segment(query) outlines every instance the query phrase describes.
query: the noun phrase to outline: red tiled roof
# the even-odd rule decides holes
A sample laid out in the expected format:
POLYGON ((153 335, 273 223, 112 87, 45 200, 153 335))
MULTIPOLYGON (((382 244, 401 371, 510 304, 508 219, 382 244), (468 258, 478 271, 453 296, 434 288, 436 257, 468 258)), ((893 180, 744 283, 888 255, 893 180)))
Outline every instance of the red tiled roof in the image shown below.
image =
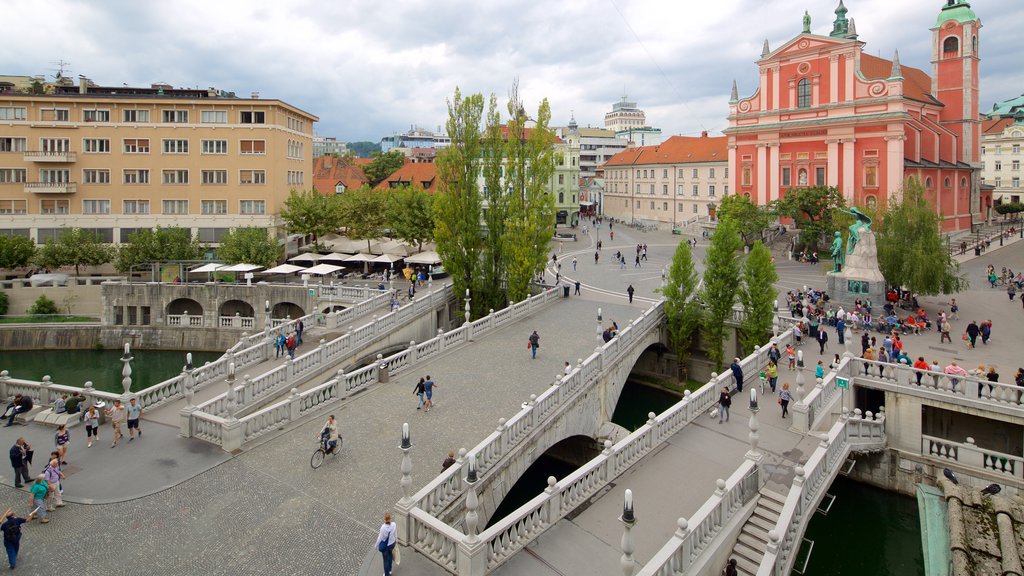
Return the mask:
POLYGON ((324 156, 313 159, 312 179, 314 188, 323 194, 334 194, 337 184, 341 183, 348 189, 357 189, 369 182, 363 171, 353 160, 357 159, 339 158, 331 156, 324 156))
POLYGON ((616 154, 604 164, 605 167, 612 166, 689 163, 706 162, 724 162, 728 161, 727 150, 728 137, 722 136, 710 137, 706 136, 696 137, 672 136, 660 145, 630 148, 616 154))
MULTIPOLYGON (((508 129, 507 125, 501 125, 502 139, 507 141, 508 137, 508 129)), ((563 143, 564 141, 553 132, 550 132, 552 139, 552 143, 563 143)), ((529 128, 525 128, 523 135, 524 140, 528 140, 531 134, 534 129, 529 128)))
POLYGON ((412 163, 408 162, 401 167, 378 184, 376 189, 383 190, 404 186, 417 185, 423 188, 425 191, 432 192, 436 190, 438 185, 436 164, 432 163, 412 163))
POLYGON ((983 117, 982 128, 982 132, 986 134, 1000 134, 1008 126, 1014 123, 1015 119, 1011 117, 1007 117, 987 118, 983 117))
MULTIPOLYGON (((904 80, 904 96, 918 101, 940 104, 931 94, 932 79, 928 74, 917 68, 901 65, 901 69, 904 80)), ((889 77, 892 71, 892 61, 865 53, 861 53, 860 64, 860 71, 866 79, 885 79, 889 77)))

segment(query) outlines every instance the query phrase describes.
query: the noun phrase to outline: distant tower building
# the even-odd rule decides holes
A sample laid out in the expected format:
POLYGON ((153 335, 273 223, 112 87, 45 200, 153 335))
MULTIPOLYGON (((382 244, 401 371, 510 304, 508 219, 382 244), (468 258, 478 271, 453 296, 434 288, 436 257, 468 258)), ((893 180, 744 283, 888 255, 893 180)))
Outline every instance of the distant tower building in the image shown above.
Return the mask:
POLYGON ((612 111, 605 114, 605 127, 615 132, 618 137, 643 145, 655 145, 661 143, 661 130, 648 125, 644 111, 637 107, 637 103, 628 101, 625 94, 621 101, 613 104, 612 111))

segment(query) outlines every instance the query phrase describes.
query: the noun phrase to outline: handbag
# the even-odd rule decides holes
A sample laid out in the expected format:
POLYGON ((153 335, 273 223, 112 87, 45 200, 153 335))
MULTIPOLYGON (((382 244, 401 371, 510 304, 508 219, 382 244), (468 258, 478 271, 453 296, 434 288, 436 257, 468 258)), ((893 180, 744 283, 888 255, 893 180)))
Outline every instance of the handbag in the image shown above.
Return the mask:
POLYGON ((377 548, 379 552, 384 552, 387 548, 387 542, 388 538, 385 538, 385 539, 378 542, 377 548))

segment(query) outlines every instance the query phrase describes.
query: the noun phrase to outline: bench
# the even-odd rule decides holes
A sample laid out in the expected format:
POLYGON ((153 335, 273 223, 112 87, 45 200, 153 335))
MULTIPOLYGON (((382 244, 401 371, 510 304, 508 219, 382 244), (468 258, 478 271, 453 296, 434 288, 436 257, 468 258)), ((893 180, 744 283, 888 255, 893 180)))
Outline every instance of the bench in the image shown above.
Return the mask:
POLYGON ((56 413, 53 408, 47 408, 36 414, 33 420, 38 423, 50 426, 57 427, 64 425, 69 428, 76 426, 81 422, 82 410, 71 414, 66 412, 56 413))
POLYGON ((33 408, 26 412, 20 413, 15 416, 14 422, 18 424, 25 425, 33 420, 35 416, 44 410, 44 408, 34 405, 33 408))

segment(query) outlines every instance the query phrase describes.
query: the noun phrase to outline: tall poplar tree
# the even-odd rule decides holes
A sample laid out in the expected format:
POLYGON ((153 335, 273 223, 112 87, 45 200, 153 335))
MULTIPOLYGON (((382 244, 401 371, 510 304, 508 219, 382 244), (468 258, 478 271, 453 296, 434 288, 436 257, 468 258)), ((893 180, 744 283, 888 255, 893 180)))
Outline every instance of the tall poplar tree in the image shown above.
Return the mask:
POLYGON ((474 291, 476 301, 480 303, 479 310, 502 309, 507 303, 504 243, 503 239, 507 232, 508 206, 509 196, 503 182, 503 171, 504 149, 501 120, 496 97, 492 94, 489 101, 482 151, 483 199, 486 203, 484 214, 485 228, 480 280, 474 291))
POLYGON ((727 328, 725 322, 730 316, 738 293, 740 282, 740 258, 738 252, 743 247, 743 242, 734 223, 729 219, 720 221, 711 237, 710 245, 705 255, 703 282, 700 295, 704 308, 704 313, 701 318, 701 336, 707 348, 707 354, 718 370, 722 370, 724 355, 723 347, 727 328))
POLYGON ((744 317, 740 327, 740 344, 745 353, 749 354, 770 338, 773 324, 774 307, 778 291, 774 284, 779 279, 770 251, 759 241, 757 240, 743 264, 743 275, 739 298, 744 308, 744 317))
POLYGON ((685 242, 677 244, 666 278, 665 286, 658 289, 665 299, 665 308, 670 345, 676 354, 679 370, 679 378, 684 382, 687 378, 687 365, 694 331, 697 326, 700 315, 700 308, 695 299, 698 281, 689 244, 685 242))

